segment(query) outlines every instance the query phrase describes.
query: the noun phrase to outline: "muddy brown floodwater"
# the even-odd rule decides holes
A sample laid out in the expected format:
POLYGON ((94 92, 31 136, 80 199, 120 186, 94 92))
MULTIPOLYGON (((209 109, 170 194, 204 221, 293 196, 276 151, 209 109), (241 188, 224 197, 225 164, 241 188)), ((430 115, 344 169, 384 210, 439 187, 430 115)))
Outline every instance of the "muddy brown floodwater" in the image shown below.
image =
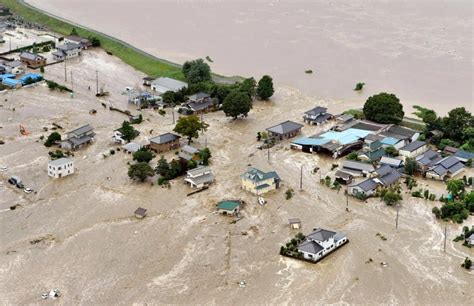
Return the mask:
POLYGON ((350 106, 361 107, 368 96, 384 91, 396 93, 404 104, 408 114, 412 112, 410 106, 416 104, 427 105, 442 115, 455 106, 463 106, 474 111, 472 79, 473 64, 472 57, 472 0, 445 1, 441 0, 426 1, 420 0, 383 1, 365 0, 337 1, 300 1, 190 0, 178 1, 132 0, 26 0, 31 4, 51 13, 124 40, 154 55, 181 63, 189 59, 210 56, 212 69, 221 74, 259 77, 263 74, 272 75, 278 85, 297 88, 307 95, 321 99, 343 101, 350 106), (356 82, 365 82, 366 86, 362 93, 353 92, 356 82), (312 75, 304 72, 309 69, 313 70, 312 75))
MULTIPOLYGON (((43 84, 1 95, 0 136, 7 144, 0 146, 0 165, 8 166, 8 171, 0 173, 4 186, 0 190, 0 295, 3 304, 35 304, 41 302, 41 294, 55 287, 62 291, 61 304, 162 304, 167 303, 232 305, 251 304, 353 303, 360 304, 468 304, 474 297, 472 291, 473 275, 459 266, 466 256, 474 256, 474 252, 451 241, 461 230, 461 225, 449 225, 447 251, 443 252, 443 225, 433 217, 431 210, 435 203, 405 196, 400 211, 400 227, 395 231, 395 210, 376 200, 365 203, 350 199, 350 213, 345 212, 345 196, 318 184, 320 176, 310 173, 315 166, 321 167, 322 176, 335 174, 329 170, 333 159, 291 151, 287 141, 271 149, 270 163, 266 153, 257 149, 256 132, 287 119, 301 122, 302 111, 319 104, 335 112, 344 109, 343 104, 309 98, 291 87, 278 86, 272 102, 256 102, 247 119, 231 120, 219 112, 203 115, 211 127, 196 141, 197 146, 207 142, 212 152, 212 166, 217 182, 207 191, 186 197, 190 190, 180 178, 171 182, 171 189, 131 182, 127 175, 127 164, 132 157, 120 152, 106 158, 102 157, 117 146, 111 142, 111 133, 127 117, 101 108, 101 102, 138 113, 120 93, 126 87, 139 83, 143 75, 102 51, 88 50, 83 56, 69 61, 68 70, 74 72, 75 97, 51 91, 43 84), (53 122, 68 130, 89 122, 97 133, 95 144, 75 153, 76 174, 59 180, 49 179, 46 172, 49 150, 38 141, 44 127, 51 127, 53 122), (287 218, 301 218, 304 233, 315 227, 326 227, 347 233, 351 242, 315 265, 278 256, 280 245, 295 235, 287 226, 287 218), (257 204, 256 199, 240 189, 240 176, 249 163, 267 171, 275 169, 283 179, 282 189, 265 197, 269 203, 263 207, 257 204), (238 197, 246 201, 242 220, 232 225, 231 219, 217 214, 214 208, 218 200, 238 197), (9 175, 18 175, 39 193, 27 195, 5 182, 9 175), (96 68, 101 76, 100 85, 112 93, 106 99, 97 99, 88 88, 94 81, 96 68), (147 208, 150 214, 143 220, 134 219, 133 212, 139 206, 147 208), (18 131, 18 124, 24 124, 32 135, 22 137, 18 131), (290 200, 285 200, 284 192, 291 187, 296 195, 290 200), (303 165, 303 190, 299 190, 299 169, 303 165), (239 288, 240 280, 246 281, 246 288, 239 288), (15 211, 7 210, 11 205, 19 205, 15 211), (97 114, 89 115, 89 109, 97 109, 97 114), (388 239, 382 240, 379 233, 388 239)), ((144 143, 148 137, 172 130, 173 126, 170 112, 161 117, 156 111, 142 111, 145 121, 137 127, 141 133, 137 141, 144 143)), ((63 65, 46 66, 45 77, 71 87, 70 79, 65 83, 63 65)), ((444 185, 429 182, 431 190, 439 196, 444 192, 444 185)), ((305 126, 302 133, 310 135, 322 128, 305 126)), ((165 155, 174 158, 174 151, 165 155)))

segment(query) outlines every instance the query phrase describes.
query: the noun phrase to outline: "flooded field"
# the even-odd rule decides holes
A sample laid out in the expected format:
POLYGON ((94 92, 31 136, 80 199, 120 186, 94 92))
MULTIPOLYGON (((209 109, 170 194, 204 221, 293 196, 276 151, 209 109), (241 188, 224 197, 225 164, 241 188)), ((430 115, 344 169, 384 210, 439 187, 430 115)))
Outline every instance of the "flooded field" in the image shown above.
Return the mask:
POLYGON ((395 92, 407 107, 406 113, 411 113, 410 105, 421 104, 430 107, 442 115, 455 106, 463 106, 474 111, 472 79, 472 2, 468 0, 446 1, 441 0, 427 1, 376 1, 372 0, 338 1, 262 1, 230 0, 210 1, 198 0, 172 1, 138 0, 130 1, 108 0, 26 0, 31 4, 59 16, 124 40, 156 56, 182 63, 186 60, 208 56, 213 60, 212 69, 221 74, 259 77, 263 74, 271 74, 279 86, 290 86, 300 90, 306 95, 320 99, 332 100, 360 107, 368 96, 383 91, 395 92), (352 91, 357 82, 366 82, 366 87, 361 94, 352 91), (313 70, 312 75, 304 72, 309 69, 313 70))
MULTIPOLYGON (((472 284, 473 274, 459 267, 464 257, 474 257, 474 250, 456 245, 451 241, 461 230, 461 225, 449 225, 447 250, 443 252, 444 225, 435 219, 430 209, 437 203, 405 196, 400 211, 399 229, 395 229, 396 210, 376 200, 360 202, 350 198, 348 213, 344 195, 319 184, 320 175, 310 171, 316 166, 320 166, 322 177, 335 174, 330 170, 333 159, 291 151, 286 141, 272 149, 269 162, 266 153, 257 149, 256 132, 287 119, 301 122, 302 111, 319 104, 337 112, 345 108, 343 104, 313 99, 288 86, 278 86, 272 102, 256 102, 247 119, 231 120, 219 112, 203 115, 211 127, 196 141, 201 144, 207 141, 213 156, 211 166, 217 181, 209 190, 187 197, 190 190, 180 178, 172 181, 170 189, 131 182, 127 175, 127 164, 132 157, 122 152, 104 158, 116 145, 111 141, 112 132, 127 117, 102 107, 103 103, 138 113, 121 93, 125 87, 139 83, 143 75, 100 50, 87 50, 82 57, 68 61, 68 71, 74 71, 75 98, 66 93, 52 92, 43 84, 2 94, 0 112, 0 138, 6 142, 0 146, 0 165, 9 167, 0 177, 4 185, 0 190, 0 295, 4 304, 35 304, 41 302, 41 294, 55 287, 63 293, 58 303, 90 305, 100 304, 193 303, 225 305, 284 303, 319 303, 466 304, 473 299, 472 284), (53 122, 65 127, 61 133, 89 122, 96 130, 96 141, 88 147, 75 153, 76 174, 59 180, 49 179, 46 172, 49 150, 38 139, 53 122), (315 265, 278 256, 280 245, 295 235, 289 228, 287 218, 301 218, 304 233, 315 227, 327 227, 346 233, 351 242, 315 265), (282 189, 266 197, 268 204, 262 208, 252 196, 240 189, 240 175, 250 163, 264 170, 276 169, 283 181, 282 189), (215 207, 218 200, 238 197, 246 202, 242 220, 232 224, 232 218, 217 215, 215 207), (17 174, 29 185, 38 190, 38 194, 26 194, 6 183, 8 176, 17 174), (100 70, 100 85, 112 94, 104 99, 97 99, 87 86, 94 86, 96 69, 100 70), (144 220, 134 219, 133 212, 139 206, 147 208, 149 213, 144 220), (23 123, 32 135, 22 137, 17 129, 23 123), (294 198, 286 201, 284 193, 289 187, 295 190, 294 198), (303 190, 299 190, 300 165, 303 165, 303 190), (239 288, 238 281, 246 281, 246 288, 239 288), (90 109, 97 109, 97 114, 89 115, 90 109), (19 205, 15 211, 7 209, 13 205, 19 205)), ((141 133, 137 141, 145 143, 147 138, 173 129, 170 111, 163 117, 153 110, 142 111, 145 121, 136 127, 141 133)), ((71 87, 71 80, 65 81, 63 64, 46 67, 45 77, 71 87)), ((443 185, 430 182, 430 189, 439 196, 445 192, 443 185)), ((305 126, 302 133, 310 135, 322 128, 305 126)), ((172 158, 175 153, 170 151, 165 157, 172 158)))

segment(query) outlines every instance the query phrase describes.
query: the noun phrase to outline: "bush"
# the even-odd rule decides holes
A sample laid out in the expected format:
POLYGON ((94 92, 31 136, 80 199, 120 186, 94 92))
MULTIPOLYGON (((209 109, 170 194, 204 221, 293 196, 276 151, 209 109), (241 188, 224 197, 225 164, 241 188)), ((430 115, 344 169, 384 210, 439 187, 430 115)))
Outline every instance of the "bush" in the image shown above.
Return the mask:
POLYGON ((133 160, 135 160, 140 163, 143 162, 148 163, 152 160, 154 156, 153 156, 152 152, 148 151, 149 150, 140 149, 140 150, 134 153, 133 154, 133 160))
POLYGON ((354 89, 355 91, 359 91, 362 90, 365 84, 366 83, 360 82, 358 83, 357 83, 354 89))
POLYGON ((286 198, 286 200, 288 200, 292 198, 294 193, 294 190, 291 188, 290 188, 285 192, 286 198))
POLYGON ((358 155, 358 153, 356 152, 352 152, 346 156, 347 161, 348 160, 352 160, 357 161, 359 160, 358 155))
POLYGON ((61 141, 61 136, 58 132, 54 132, 50 134, 44 144, 46 147, 50 147, 54 144, 59 141, 61 141))
POLYGON ((470 270, 472 265, 472 261, 468 258, 470 257, 466 257, 464 261, 461 266, 462 267, 468 270, 470 270))
POLYGON ((432 210, 432 212, 436 217, 438 219, 442 218, 441 217, 441 211, 438 207, 434 207, 432 210))

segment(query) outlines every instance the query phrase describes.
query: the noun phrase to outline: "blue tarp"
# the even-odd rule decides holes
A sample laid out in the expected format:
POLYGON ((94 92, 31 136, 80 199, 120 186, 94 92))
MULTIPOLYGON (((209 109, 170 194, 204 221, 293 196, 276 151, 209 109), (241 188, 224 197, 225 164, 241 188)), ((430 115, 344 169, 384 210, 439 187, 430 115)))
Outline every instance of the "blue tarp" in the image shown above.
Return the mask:
POLYGON ((323 145, 330 141, 329 139, 314 138, 302 137, 292 142, 293 143, 297 145, 313 145, 311 146, 323 145))
POLYGON ((15 75, 13 74, 2 74, 4 75, 0 75, 0 79, 2 80, 8 78, 14 79, 15 77, 15 75))
POLYGON ((18 84, 21 84, 21 82, 17 80, 8 78, 4 78, 2 81, 2 84, 9 87, 17 87, 18 84))
POLYGON ((399 142, 399 140, 392 137, 386 137, 380 141, 382 142, 380 143, 393 146, 394 145, 399 142))
POLYGON ((27 73, 19 79, 23 85, 29 77, 30 78, 35 82, 41 80, 43 78, 41 74, 33 73, 27 73))

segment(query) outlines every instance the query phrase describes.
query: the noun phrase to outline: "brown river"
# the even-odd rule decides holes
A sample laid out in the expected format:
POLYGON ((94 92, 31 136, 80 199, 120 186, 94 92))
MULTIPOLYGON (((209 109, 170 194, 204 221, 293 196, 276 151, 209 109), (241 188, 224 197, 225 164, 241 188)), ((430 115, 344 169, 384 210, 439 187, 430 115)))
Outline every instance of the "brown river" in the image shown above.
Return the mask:
MULTIPOLYGON (((418 104, 433 108, 442 114, 457 106, 463 106, 474 112, 472 79, 473 63, 473 9, 471 0, 393 1, 354 0, 350 1, 266 1, 234 1, 230 0, 208 1, 112 0, 27 0, 30 4, 56 15, 121 39, 156 56, 180 63, 193 58, 210 56, 212 69, 219 74, 261 77, 264 73, 271 75, 277 85, 297 88, 305 95, 329 101, 336 101, 352 106, 361 106, 368 96, 383 91, 395 93, 407 107, 418 104), (367 83, 361 94, 352 90, 357 82, 367 83), (312 74, 304 73, 311 68, 312 74)), ((412 112, 408 107, 406 113, 412 112)))

